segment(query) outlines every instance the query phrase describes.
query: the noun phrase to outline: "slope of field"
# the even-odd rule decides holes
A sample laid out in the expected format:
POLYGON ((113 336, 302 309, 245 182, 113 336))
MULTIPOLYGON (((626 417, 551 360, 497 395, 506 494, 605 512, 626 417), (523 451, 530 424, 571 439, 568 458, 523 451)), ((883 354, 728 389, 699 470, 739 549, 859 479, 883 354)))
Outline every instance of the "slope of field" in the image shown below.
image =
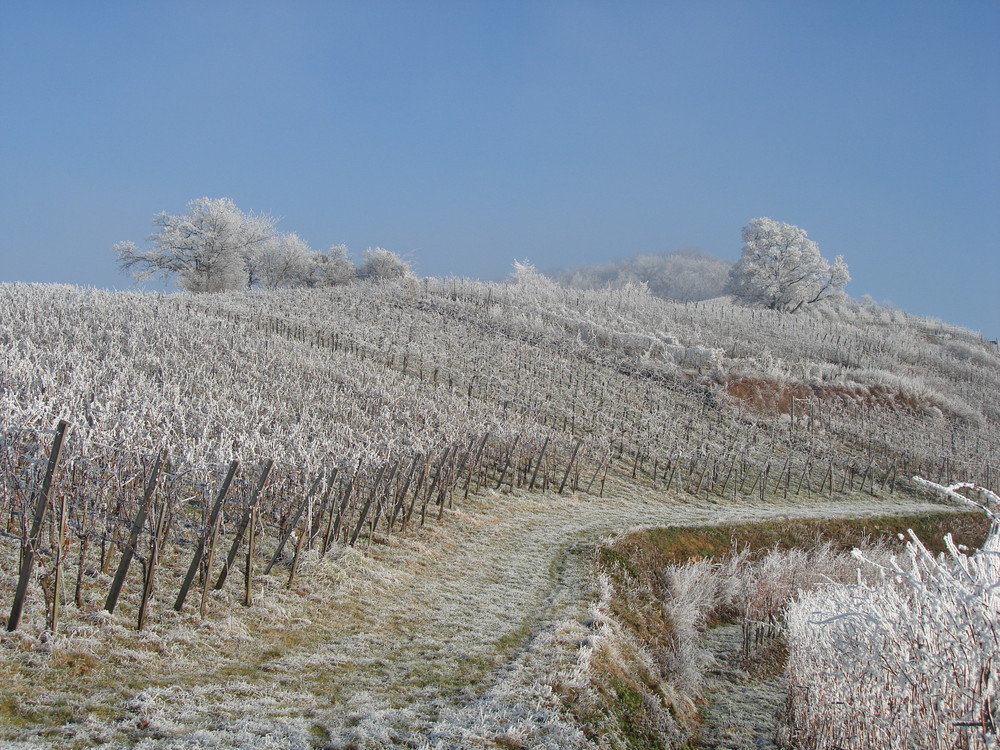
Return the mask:
POLYGON ((908 476, 972 480, 996 488, 999 430, 1000 354, 976 333, 849 301, 795 316, 744 309, 721 300, 685 305, 656 299, 640 287, 611 291, 568 291, 527 273, 515 285, 432 279, 312 290, 166 296, 50 286, 0 285, 0 519, 0 604, 6 609, 19 583, 19 552, 27 547, 46 467, 56 466, 47 516, 30 545, 37 555, 21 629, 3 636, 4 673, 11 676, 0 707, 1 739, 35 745, 354 747, 584 746, 593 741, 563 715, 557 687, 586 679, 585 644, 596 635, 591 553, 602 536, 635 526, 805 515, 862 514, 922 507, 908 476), (103 612, 113 574, 128 549, 130 527, 136 532, 136 564, 124 574, 122 605, 113 615, 103 612), (240 580, 222 589, 218 568, 230 544, 254 603, 243 608, 240 580), (62 418, 72 424, 59 461, 49 461, 55 423, 62 418), (152 614, 142 631, 133 629, 145 583, 152 614), (246 522, 261 538, 246 564, 246 522), (254 487, 271 459, 276 463, 258 498, 254 487))
POLYGON ((993 483, 987 469, 1000 447, 1000 417, 994 396, 1000 389, 1000 353, 977 334, 902 313, 848 303, 793 315, 741 308, 721 300, 689 304, 669 303, 638 288, 610 291, 571 291, 531 277, 510 285, 454 280, 201 296, 112 293, 66 287, 0 286, 0 349, 7 365, 0 379, 0 411, 7 426, 49 428, 64 417, 98 442, 149 452, 163 444, 195 464, 267 456, 291 467, 349 466, 424 452, 487 434, 526 457, 551 437, 553 455, 571 452, 576 437, 584 441, 584 463, 602 466, 608 454, 631 474, 664 483, 675 463, 709 461, 712 480, 722 486, 724 474, 769 466, 773 482, 781 469, 795 478, 805 466, 904 476, 919 473, 993 483))

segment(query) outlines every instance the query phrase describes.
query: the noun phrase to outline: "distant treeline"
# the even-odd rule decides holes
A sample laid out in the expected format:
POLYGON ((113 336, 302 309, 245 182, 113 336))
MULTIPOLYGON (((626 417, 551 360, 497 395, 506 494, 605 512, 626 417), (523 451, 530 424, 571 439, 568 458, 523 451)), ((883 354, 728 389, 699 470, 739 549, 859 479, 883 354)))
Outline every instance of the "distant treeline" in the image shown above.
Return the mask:
POLYGON ((547 272, 547 277, 568 288, 587 289, 620 288, 630 283, 645 283, 653 294, 662 298, 680 301, 700 301, 724 295, 732 264, 696 250, 683 249, 674 252, 649 254, 641 253, 618 261, 597 265, 581 266, 547 272))

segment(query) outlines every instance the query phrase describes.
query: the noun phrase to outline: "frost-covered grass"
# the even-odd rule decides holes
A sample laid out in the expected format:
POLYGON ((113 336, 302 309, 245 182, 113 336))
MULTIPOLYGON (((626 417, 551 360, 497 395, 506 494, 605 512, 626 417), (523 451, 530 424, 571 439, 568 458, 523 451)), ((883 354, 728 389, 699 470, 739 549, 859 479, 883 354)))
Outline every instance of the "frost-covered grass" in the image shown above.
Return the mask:
POLYGON ((250 608, 222 601, 211 603, 208 617, 168 612, 139 634, 123 616, 102 616, 94 602, 80 611, 68 604, 59 636, 43 638, 44 617, 30 617, 18 633, 0 635, 0 667, 6 679, 0 726, 0 743, 20 742, 25 747, 75 747, 136 745, 140 747, 247 747, 266 740, 274 747, 493 747, 600 747, 601 740, 578 722, 563 700, 575 691, 580 706, 600 707, 593 694, 592 667, 614 648, 628 665, 628 646, 617 647, 619 627, 602 606, 591 568, 592 549, 603 537, 639 525, 884 512, 895 505, 873 499, 831 504, 817 500, 785 504, 674 503, 650 493, 600 498, 549 495, 483 496, 459 511, 447 511, 443 523, 375 541, 368 549, 347 550, 321 561, 310 557, 292 590, 284 589, 285 576, 259 586, 258 604, 250 608))
POLYGON ((948 513, 925 516, 744 524, 697 528, 675 527, 635 531, 601 546, 598 559, 604 588, 600 608, 603 635, 589 658, 587 688, 567 692, 567 704, 585 725, 632 739, 633 746, 683 747, 695 736, 723 747, 748 747, 761 737, 776 738, 781 720, 775 715, 726 716, 724 706, 742 706, 740 691, 758 690, 775 706, 784 703, 771 684, 783 672, 785 657, 785 616, 790 602, 800 593, 834 581, 853 582, 866 570, 849 549, 863 544, 870 559, 889 559, 885 539, 894 540, 899 530, 918 525, 924 530, 961 529, 963 538, 980 541, 985 532, 982 515, 948 513))
MULTIPOLYGON (((1000 722, 1000 691, 996 675, 1000 641, 1000 530, 995 519, 992 530, 980 549, 972 553, 947 538, 947 553, 932 555, 915 534, 911 534, 905 554, 886 562, 864 560, 880 574, 875 580, 820 587, 801 595, 788 610, 788 626, 791 730, 798 747, 813 748, 978 748, 997 747, 1000 722)), ((996 508, 997 495, 985 492, 996 508)))

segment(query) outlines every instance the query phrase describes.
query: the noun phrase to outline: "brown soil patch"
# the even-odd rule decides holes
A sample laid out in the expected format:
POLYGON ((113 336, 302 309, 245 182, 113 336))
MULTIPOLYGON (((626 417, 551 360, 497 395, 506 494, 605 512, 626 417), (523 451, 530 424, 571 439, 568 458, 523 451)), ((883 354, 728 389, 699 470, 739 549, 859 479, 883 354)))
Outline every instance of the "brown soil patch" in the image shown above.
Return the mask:
POLYGON ((787 383, 748 377, 740 377, 725 383, 724 391, 730 396, 741 401, 753 411, 770 416, 791 413, 794 398, 797 409, 807 409, 809 401, 827 404, 838 404, 848 407, 860 406, 891 411, 921 412, 933 404, 927 399, 900 392, 881 386, 787 383))

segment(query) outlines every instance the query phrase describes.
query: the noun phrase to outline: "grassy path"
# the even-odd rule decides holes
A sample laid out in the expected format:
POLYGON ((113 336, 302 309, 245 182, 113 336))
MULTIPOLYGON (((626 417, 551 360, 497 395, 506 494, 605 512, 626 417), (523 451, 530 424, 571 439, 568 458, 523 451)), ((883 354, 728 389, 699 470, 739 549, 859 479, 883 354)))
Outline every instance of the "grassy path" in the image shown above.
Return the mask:
POLYGON ((767 676, 748 675, 739 665, 742 660, 742 629, 740 625, 725 625, 710 629, 705 635, 703 644, 713 655, 716 667, 708 672, 705 689, 707 705, 703 713, 704 721, 698 738, 704 750, 738 750, 748 747, 775 750, 780 747, 775 740, 776 719, 784 704, 786 685, 785 675, 767 676))
MULTIPOLYGON (((592 551, 601 538, 639 525, 690 524, 772 518, 879 514, 933 507, 866 500, 832 503, 817 501, 786 505, 680 504, 650 497, 577 498, 505 496, 479 499, 448 515, 444 522, 360 551, 350 549, 335 560, 307 560, 300 590, 293 596, 273 587, 268 606, 250 609, 234 607, 232 615, 202 623, 189 616, 129 647, 130 653, 102 654, 80 674, 63 676, 43 659, 20 658, 8 648, 2 657, 17 691, 25 721, 0 723, 0 747, 85 746, 163 748, 240 747, 277 748, 339 747, 370 748, 568 747, 587 746, 579 731, 562 720, 547 681, 576 667, 579 645, 588 636, 590 607, 597 597, 591 574, 592 551)), ((79 633, 54 649, 86 651, 79 633)), ((104 630, 125 629, 111 621, 90 626, 104 630)))

